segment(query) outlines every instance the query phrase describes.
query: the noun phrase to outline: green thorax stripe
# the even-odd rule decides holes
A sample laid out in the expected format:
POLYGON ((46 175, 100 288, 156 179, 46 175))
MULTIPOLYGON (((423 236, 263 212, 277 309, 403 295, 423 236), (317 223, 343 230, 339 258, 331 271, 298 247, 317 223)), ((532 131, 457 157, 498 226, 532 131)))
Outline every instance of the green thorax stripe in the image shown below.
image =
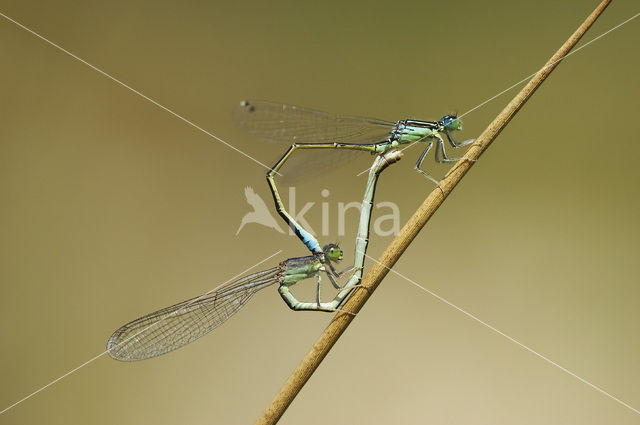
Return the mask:
POLYGON ((409 143, 417 141, 424 138, 428 138, 435 135, 439 132, 440 128, 439 122, 411 120, 402 120, 397 123, 391 135, 392 140, 396 140, 401 143, 409 143))

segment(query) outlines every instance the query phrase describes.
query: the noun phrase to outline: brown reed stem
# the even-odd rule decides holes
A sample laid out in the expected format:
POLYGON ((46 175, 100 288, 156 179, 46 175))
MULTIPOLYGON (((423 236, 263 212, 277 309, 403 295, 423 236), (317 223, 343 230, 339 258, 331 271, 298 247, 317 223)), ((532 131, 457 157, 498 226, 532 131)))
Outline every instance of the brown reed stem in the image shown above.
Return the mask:
MULTIPOLYGON (((432 191, 390 244, 362 280, 362 287, 357 288, 342 308, 343 310, 357 313, 413 240, 450 193, 482 154, 558 64, 577 43, 609 4, 612 0, 603 0, 599 5, 542 68, 497 116, 477 139, 465 155, 470 160, 462 160, 455 164, 441 182, 444 193, 438 188, 432 191)), ((314 372, 355 316, 347 313, 338 313, 306 355, 271 403, 257 420, 256 425, 276 424, 295 397, 314 372)))

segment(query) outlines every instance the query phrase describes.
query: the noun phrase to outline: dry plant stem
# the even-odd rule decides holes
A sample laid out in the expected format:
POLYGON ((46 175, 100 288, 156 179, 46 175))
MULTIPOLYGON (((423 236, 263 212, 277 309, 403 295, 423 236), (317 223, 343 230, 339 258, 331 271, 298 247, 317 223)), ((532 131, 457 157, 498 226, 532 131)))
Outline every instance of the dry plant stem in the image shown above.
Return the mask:
MULTIPOLYGON (((443 192, 438 188, 432 191, 423 203, 408 221, 363 279, 362 286, 357 288, 341 309, 351 312, 357 313, 413 240, 453 189, 486 149, 564 57, 571 50, 609 4, 612 0, 604 0, 551 58, 545 65, 509 103, 478 138, 465 155, 472 161, 462 160, 456 163, 441 182, 443 192)), ((355 316, 347 313, 338 313, 322 334, 270 404, 256 421, 255 425, 275 424, 313 373, 355 316)))

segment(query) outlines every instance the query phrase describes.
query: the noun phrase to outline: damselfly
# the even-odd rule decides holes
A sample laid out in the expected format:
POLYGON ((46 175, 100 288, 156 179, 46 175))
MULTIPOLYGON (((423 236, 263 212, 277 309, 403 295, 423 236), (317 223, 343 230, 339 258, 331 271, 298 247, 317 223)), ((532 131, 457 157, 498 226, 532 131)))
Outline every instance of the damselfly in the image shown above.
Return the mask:
POLYGON ((457 148, 473 143, 474 139, 456 142, 451 133, 462 129, 462 121, 456 115, 446 115, 437 121, 402 120, 394 123, 378 119, 354 116, 341 116, 278 103, 259 101, 244 101, 234 110, 234 120, 237 126, 263 140, 291 143, 290 147, 275 165, 267 172, 267 179, 279 214, 313 253, 321 253, 320 245, 308 239, 307 234, 286 210, 278 192, 274 178, 295 151, 303 149, 336 149, 368 152, 372 154, 383 154, 402 145, 422 142, 427 144, 413 168, 440 187, 439 182, 420 167, 435 142, 436 146, 435 160, 442 163, 454 162, 465 158, 449 158, 446 154, 444 140, 440 134, 444 134, 452 147, 457 148))
POLYGON ((376 158, 371 168, 365 191, 356 241, 356 252, 354 258, 354 266, 342 272, 337 271, 333 264, 342 260, 344 251, 336 244, 329 244, 324 247, 321 254, 287 259, 275 267, 245 276, 226 284, 212 292, 185 301, 149 314, 128 323, 116 330, 107 342, 107 351, 112 358, 124 361, 142 360, 164 354, 194 341, 217 327, 238 311, 256 292, 274 284, 279 284, 278 292, 289 307, 294 310, 336 311, 354 287, 361 281, 369 230, 370 220, 376 183, 380 172, 401 158, 401 152, 393 151, 376 158), (290 291, 290 287, 299 282, 317 276, 316 302, 299 302, 290 291), (324 273, 335 288, 341 290, 331 302, 320 302, 320 277, 324 273), (336 280, 349 270, 356 270, 344 286, 339 285, 336 280))
POLYGON ((279 284, 278 291, 289 307, 295 310, 305 309, 305 304, 298 301, 289 290, 289 287, 302 280, 314 277, 318 277, 318 297, 316 309, 320 304, 319 298, 320 276, 321 272, 325 273, 336 288, 341 288, 334 279, 339 276, 332 263, 341 261, 343 255, 342 251, 336 243, 324 246, 323 256, 315 255, 287 259, 275 267, 248 275, 226 284, 212 292, 162 309, 141 317, 120 327, 108 340, 107 351, 112 358, 125 361, 141 360, 157 356, 179 348, 194 341, 220 325, 236 312, 258 291, 274 284, 279 284))

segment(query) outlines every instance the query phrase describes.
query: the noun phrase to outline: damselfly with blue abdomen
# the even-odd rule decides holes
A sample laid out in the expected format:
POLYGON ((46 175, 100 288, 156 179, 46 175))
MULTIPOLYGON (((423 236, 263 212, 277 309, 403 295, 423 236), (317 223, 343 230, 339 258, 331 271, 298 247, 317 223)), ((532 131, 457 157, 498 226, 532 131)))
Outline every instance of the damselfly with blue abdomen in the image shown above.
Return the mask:
POLYGON ((377 180, 381 171, 401 158, 401 151, 392 151, 376 158, 370 170, 363 201, 355 248, 354 266, 339 273, 334 266, 343 258, 343 250, 336 244, 328 244, 318 253, 308 256, 287 259, 275 267, 239 278, 203 295, 145 315, 122 326, 108 339, 107 351, 114 359, 126 361, 142 360, 164 354, 194 341, 217 327, 238 311, 258 291, 274 284, 279 284, 278 291, 287 305, 294 310, 337 311, 354 287, 358 285, 362 278, 364 262, 368 241, 371 213, 377 180), (299 302, 290 291, 290 287, 303 280, 317 277, 317 289, 315 302, 299 302), (320 302, 320 278, 322 274, 326 275, 332 284, 339 292, 331 302, 320 302), (355 271, 342 287, 335 280, 351 269, 355 271))
POLYGON ((263 101, 244 101, 234 110, 234 121, 238 127, 263 140, 292 143, 290 147, 275 165, 267 172, 267 179, 279 214, 294 231, 312 253, 321 253, 320 245, 314 242, 308 233, 298 224, 285 208, 275 183, 275 177, 296 150, 319 149, 332 149, 368 152, 372 154, 382 154, 400 146, 421 142, 427 144, 413 168, 432 181, 442 189, 438 181, 421 168, 423 161, 435 143, 436 147, 435 160, 444 163, 455 162, 464 158, 450 158, 446 155, 444 139, 441 134, 444 134, 450 145, 456 149, 472 143, 474 139, 456 142, 451 133, 462 129, 462 121, 455 115, 446 115, 437 121, 423 121, 409 119, 391 122, 378 119, 355 116, 343 116, 302 108, 295 106, 263 101))

